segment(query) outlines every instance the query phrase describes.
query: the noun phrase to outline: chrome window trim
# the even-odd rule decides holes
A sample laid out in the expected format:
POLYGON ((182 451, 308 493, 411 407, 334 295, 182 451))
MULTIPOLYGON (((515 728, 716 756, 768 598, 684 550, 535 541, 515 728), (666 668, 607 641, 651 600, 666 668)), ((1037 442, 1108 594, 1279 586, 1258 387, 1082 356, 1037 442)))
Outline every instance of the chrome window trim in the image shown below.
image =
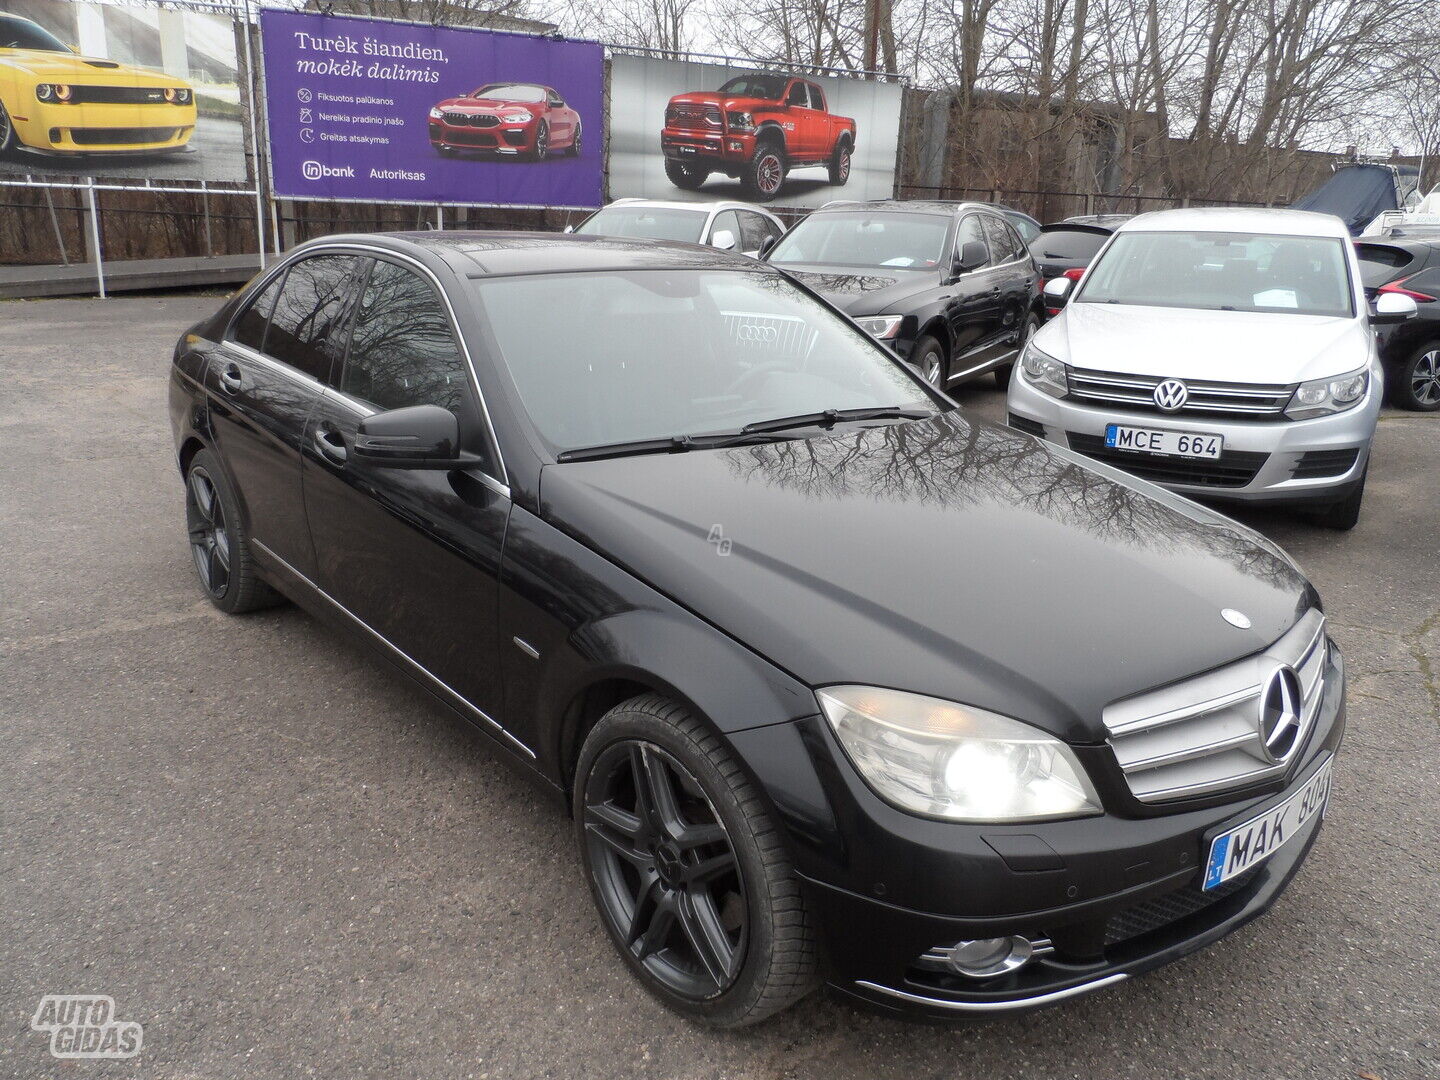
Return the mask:
POLYGON ((865 980, 857 980, 855 985, 913 1003, 960 1012, 987 1013, 1005 1012, 1047 1004, 1078 996, 1128 979, 1128 973, 1118 972, 1107 976, 1060 990, 1007 1001, 955 1001, 917 994, 865 980))
MULTIPOLYGON (((444 304, 452 330, 463 354, 471 379, 471 384, 480 405, 485 437, 494 455, 500 476, 491 478, 508 494, 510 490, 508 474, 486 398, 481 388, 477 370, 450 296, 436 274, 422 262, 407 254, 378 246, 348 241, 343 243, 323 243, 291 252, 264 280, 267 284, 283 270, 304 258, 319 254, 336 253, 362 253, 371 257, 389 257, 416 269, 432 284, 444 304)), ((224 344, 244 349, 247 355, 254 356, 310 382, 317 382, 304 373, 234 341, 231 333, 235 319, 233 317, 226 329, 224 344)), ((323 389, 334 389, 319 383, 323 389)))
POLYGON ((249 542, 307 585, 336 609, 390 650, 447 695, 481 720, 501 736, 532 759, 536 759, 536 753, 512 734, 502 725, 418 662, 321 588, 317 584, 259 540, 251 538, 249 542))
POLYGON ((327 389, 326 385, 312 376, 291 365, 271 357, 237 341, 228 338, 223 343, 224 347, 235 350, 248 359, 259 363, 276 373, 286 376, 321 393, 327 389))

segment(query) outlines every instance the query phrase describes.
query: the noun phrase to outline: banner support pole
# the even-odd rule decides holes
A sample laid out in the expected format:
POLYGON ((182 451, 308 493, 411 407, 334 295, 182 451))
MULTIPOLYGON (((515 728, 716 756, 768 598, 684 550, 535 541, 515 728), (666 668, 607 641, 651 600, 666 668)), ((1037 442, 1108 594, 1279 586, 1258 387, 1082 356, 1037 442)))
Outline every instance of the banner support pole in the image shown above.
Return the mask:
MULTIPOLYGON (((250 0, 243 0, 243 17, 242 34, 248 83, 247 87, 250 106, 249 124, 252 161, 253 161, 257 244, 261 270, 266 267, 265 212, 262 191, 263 180, 257 128, 261 120, 261 108, 256 91, 258 74, 255 69, 251 41, 251 9, 250 0)), ((277 257, 280 252, 277 232, 275 251, 277 257)))
POLYGON ((87 184, 86 191, 92 248, 96 272, 98 296, 102 299, 107 298, 100 233, 94 177, 86 176, 87 184))

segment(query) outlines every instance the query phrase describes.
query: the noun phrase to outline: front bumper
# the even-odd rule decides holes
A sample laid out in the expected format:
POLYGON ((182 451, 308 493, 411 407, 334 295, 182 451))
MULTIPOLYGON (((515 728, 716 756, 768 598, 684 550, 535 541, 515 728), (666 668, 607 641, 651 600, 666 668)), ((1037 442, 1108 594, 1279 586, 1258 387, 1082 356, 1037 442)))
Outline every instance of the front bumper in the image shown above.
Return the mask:
POLYGON ((661 147, 664 157, 684 162, 704 161, 716 168, 735 167, 751 159, 755 149, 755 135, 745 133, 729 133, 719 130, 702 132, 686 129, 665 128, 661 135, 661 147))
POLYGON ((534 120, 521 124, 503 124, 482 128, 466 125, 453 125, 430 118, 428 122, 429 139, 433 147, 469 151, 484 151, 505 155, 515 155, 534 152, 538 123, 534 120))
POLYGON ((1319 832, 1318 816, 1268 860, 1210 895, 1198 889, 1212 838, 1284 800, 1334 757, 1344 731, 1344 662, 1332 645, 1325 673, 1325 697, 1295 765, 1284 779, 1247 793, 1165 805, 1141 805, 1130 796, 1108 746, 1076 747, 1106 806, 1099 817, 1008 826, 981 826, 925 820, 897 811, 874 796, 848 765, 822 718, 732 735, 764 787, 775 794, 825 947, 828 980, 835 989, 876 1008, 940 1018, 1031 1010, 1112 985, 1206 947, 1267 910, 1296 873, 1319 832), (961 941, 1013 935, 1050 939, 1055 950, 1015 972, 983 980, 935 973, 917 962, 926 952, 961 941), (805 753, 816 768, 815 784, 801 783, 794 754, 805 753))
POLYGON ((26 106, 21 118, 12 115, 16 133, 23 149, 50 154, 123 154, 184 148, 193 133, 197 114, 195 105, 155 104, 141 105, 88 103, 71 105, 37 103, 26 106))
POLYGON ((1187 495, 1250 501, 1283 502, 1332 502, 1343 496, 1363 475, 1382 402, 1383 386, 1373 377, 1361 403, 1343 413, 1307 420, 1228 420, 1184 414, 1166 415, 1055 398, 1035 388, 1018 367, 1009 389, 1008 409, 1021 428, 1187 495), (1114 422, 1144 428, 1222 435, 1225 455, 1214 465, 1128 451, 1107 451, 1102 447, 1107 425, 1114 422))

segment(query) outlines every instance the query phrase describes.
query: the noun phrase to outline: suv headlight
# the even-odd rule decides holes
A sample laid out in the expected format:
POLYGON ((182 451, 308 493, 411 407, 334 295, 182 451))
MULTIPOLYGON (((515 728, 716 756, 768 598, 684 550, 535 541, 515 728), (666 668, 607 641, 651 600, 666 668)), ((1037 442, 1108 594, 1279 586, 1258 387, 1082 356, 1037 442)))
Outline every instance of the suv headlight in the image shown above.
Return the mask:
POLYGON ((1040 350, 1032 343, 1027 345, 1021 359, 1021 368, 1028 381, 1038 389, 1052 396, 1059 398, 1065 397, 1068 392, 1067 375, 1068 369, 1066 365, 1040 350))
POLYGON ((944 820, 991 823, 1061 818, 1100 813, 1099 799, 1088 777, 1069 746, 1026 724, 981 709, 896 690, 858 686, 832 686, 816 692, 821 708, 852 763, 872 789, 887 802, 904 811, 944 820))
POLYGON ((900 315, 880 315, 876 316, 856 317, 855 322, 865 331, 878 339, 885 340, 893 339, 897 334, 904 317, 900 315))
POLYGON ((1286 415, 1292 419, 1305 419, 1346 410, 1355 406, 1365 394, 1369 378, 1368 369, 1361 369, 1338 377, 1304 382, 1298 387, 1285 411, 1286 415))
POLYGON ((732 111, 727 113, 727 125, 729 130, 733 132, 748 132, 753 130, 754 126, 752 114, 747 112, 732 111))

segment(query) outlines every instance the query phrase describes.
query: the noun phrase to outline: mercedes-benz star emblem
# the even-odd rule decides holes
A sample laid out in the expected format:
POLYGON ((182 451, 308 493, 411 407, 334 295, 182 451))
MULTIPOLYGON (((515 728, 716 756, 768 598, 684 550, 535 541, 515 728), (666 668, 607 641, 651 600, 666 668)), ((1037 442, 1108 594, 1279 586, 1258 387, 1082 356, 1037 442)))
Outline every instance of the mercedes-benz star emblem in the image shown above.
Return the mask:
POLYGON ((1300 728, 1301 695, 1298 677, 1292 668, 1282 665, 1274 669, 1266 683, 1260 699, 1259 720, 1259 732, 1266 756, 1276 764, 1284 762, 1296 749, 1300 728))
POLYGON ((1183 408, 1188 399, 1188 389, 1184 383, 1177 379, 1166 379, 1159 383, 1153 391, 1153 399, 1158 408, 1166 412, 1175 412, 1183 408))

